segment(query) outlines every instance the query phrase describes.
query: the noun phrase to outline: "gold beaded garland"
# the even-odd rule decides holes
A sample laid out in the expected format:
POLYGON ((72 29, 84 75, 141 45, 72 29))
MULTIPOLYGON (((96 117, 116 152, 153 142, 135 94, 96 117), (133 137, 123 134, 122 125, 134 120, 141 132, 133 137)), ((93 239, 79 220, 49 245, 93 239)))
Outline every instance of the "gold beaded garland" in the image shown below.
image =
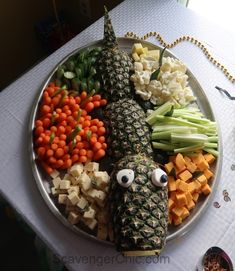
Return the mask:
POLYGON ((176 46, 178 44, 183 41, 188 41, 198 46, 211 63, 221 70, 227 78, 227 79, 233 83, 235 83, 235 77, 233 77, 231 73, 227 70, 224 65, 223 65, 211 55, 209 51, 204 44, 195 38, 190 36, 185 35, 178 38, 173 42, 170 44, 165 42, 161 35, 158 32, 154 31, 155 32, 150 32, 146 34, 142 37, 138 36, 136 33, 132 32, 127 32, 124 37, 129 37, 141 40, 145 40, 149 38, 150 37, 155 37, 163 47, 172 48, 176 46))

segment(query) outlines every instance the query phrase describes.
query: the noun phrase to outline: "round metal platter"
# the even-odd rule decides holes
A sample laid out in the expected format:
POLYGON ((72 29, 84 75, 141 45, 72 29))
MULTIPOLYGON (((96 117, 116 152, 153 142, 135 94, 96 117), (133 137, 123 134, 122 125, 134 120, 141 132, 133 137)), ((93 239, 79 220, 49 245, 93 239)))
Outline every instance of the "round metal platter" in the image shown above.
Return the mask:
MULTIPOLYGON (((33 146, 33 132, 35 120, 37 116, 39 102, 40 102, 43 92, 48 83, 53 80, 53 76, 59 65, 63 64, 68 58, 82 50, 99 46, 102 46, 102 40, 99 40, 77 49, 59 62, 58 64, 47 77, 39 90, 39 94, 33 106, 30 119, 29 128, 29 132, 30 136, 29 141, 29 150, 31 163, 34 177, 41 194, 51 211, 64 225, 83 236, 107 245, 113 245, 113 243, 99 239, 90 232, 86 232, 84 228, 70 224, 64 214, 59 209, 54 197, 50 194, 50 178, 41 168, 36 162, 36 155, 33 146)), ((206 197, 200 198, 194 209, 190 212, 190 216, 184 220, 182 224, 178 226, 169 226, 168 231, 167 242, 174 239, 179 238, 188 232, 189 232, 192 227, 195 226, 202 215, 210 204, 220 178, 222 162, 221 134, 218 126, 219 142, 219 156, 213 168, 214 178, 211 184, 212 193, 206 197)), ((194 94, 197 98, 197 105, 205 115, 205 116, 211 120, 215 120, 215 117, 212 111, 208 98, 197 80, 190 70, 187 70, 189 85, 192 89, 194 94)), ((119 48, 130 53, 133 44, 141 42, 143 46, 146 46, 150 49, 161 49, 163 48, 148 42, 129 38, 118 38, 119 48)), ((164 55, 176 58, 170 51, 166 50, 164 55)))

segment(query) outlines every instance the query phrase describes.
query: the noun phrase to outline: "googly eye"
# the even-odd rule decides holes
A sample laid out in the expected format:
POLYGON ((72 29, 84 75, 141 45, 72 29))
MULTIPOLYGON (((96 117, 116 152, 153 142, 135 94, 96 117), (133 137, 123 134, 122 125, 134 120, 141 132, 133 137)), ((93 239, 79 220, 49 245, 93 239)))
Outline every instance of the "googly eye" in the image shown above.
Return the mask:
POLYGON ((160 187, 164 187, 167 186, 168 181, 168 177, 164 171, 162 169, 158 168, 154 170, 153 171, 151 177, 152 183, 156 186, 160 187))
POLYGON ((117 173, 116 177, 118 182, 121 186, 126 188, 129 187, 132 183, 134 179, 134 171, 130 169, 125 169, 121 170, 117 173))

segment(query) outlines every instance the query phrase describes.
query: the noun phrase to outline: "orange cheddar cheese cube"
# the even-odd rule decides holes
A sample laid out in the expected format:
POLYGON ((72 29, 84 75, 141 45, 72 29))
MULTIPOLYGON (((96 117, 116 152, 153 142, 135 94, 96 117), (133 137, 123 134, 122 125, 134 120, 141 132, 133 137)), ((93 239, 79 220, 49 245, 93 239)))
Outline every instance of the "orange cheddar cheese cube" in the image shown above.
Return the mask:
POLYGON ((199 153, 195 156, 192 156, 191 158, 192 162, 196 164, 197 166, 201 161, 205 160, 203 155, 201 154, 203 153, 199 153))
POLYGON ((196 171, 197 167, 195 164, 190 161, 191 162, 186 162, 186 166, 187 170, 188 170, 192 173, 194 173, 196 171))
POLYGON ((187 206, 188 210, 190 210, 194 208, 195 206, 195 204, 193 200, 191 200, 188 204, 187 202, 187 206))
POLYGON ((205 160, 209 163, 207 164, 212 164, 215 160, 215 158, 212 154, 208 153, 207 152, 204 156, 205 160))
POLYGON ((208 163, 205 159, 201 161, 197 164, 198 169, 202 171, 209 168, 209 164, 208 163))
POLYGON ((173 176, 168 176, 168 190, 171 191, 175 191, 176 189, 176 182, 173 176))
POLYGON ((188 191, 192 194, 196 191, 196 187, 194 182, 190 182, 189 184, 188 182, 188 191))
POLYGON ((176 188, 177 190, 180 183, 181 182, 183 181, 180 179, 178 179, 175 181, 176 185, 176 188))
POLYGON ((183 172, 179 174, 180 179, 186 182, 190 179, 192 178, 192 174, 189 172, 191 171, 185 170, 183 172))
POLYGON ((176 191, 174 191, 170 193, 170 197, 174 202, 176 198, 176 191))
POLYGON ((204 174, 207 179, 208 180, 209 180, 214 176, 213 172, 208 169, 205 169, 203 173, 204 173, 204 174))
POLYGON ((203 186, 201 190, 204 194, 205 195, 207 195, 211 193, 211 189, 209 185, 207 184, 203 186))
POLYGON ((192 194, 193 201, 196 203, 198 200, 200 194, 196 192, 192 194))
POLYGON ((206 184, 207 184, 207 179, 205 175, 201 175, 197 178, 197 182, 198 180, 202 186, 206 184))
POLYGON ((175 161, 176 166, 178 169, 178 170, 182 171, 186 168, 185 163, 185 161, 182 154, 180 153, 179 152, 176 156, 175 161))
POLYGON ((196 191, 197 192, 199 192, 200 191, 202 186, 200 182, 196 180, 195 179, 194 183, 196 191))
POLYGON ((177 217, 181 217, 181 215, 182 215, 184 211, 183 207, 179 207, 177 206, 172 209, 172 213, 176 215, 177 217))
POLYGON ((170 198, 169 197, 168 204, 168 208, 171 209, 173 208, 175 204, 173 200, 170 198))
POLYGON ((174 225, 180 225, 182 222, 182 218, 177 216, 174 216, 173 219, 174 225))
POLYGON ((171 172, 174 167, 174 166, 173 162, 168 162, 170 163, 165 164, 165 169, 168 175, 170 172, 171 172))
POLYGON ((183 214, 181 216, 182 219, 184 219, 190 215, 190 214, 189 210, 185 207, 183 207, 183 214))
POLYGON ((181 180, 177 187, 178 190, 183 192, 187 192, 188 190, 188 184, 186 182, 182 181, 181 180))
POLYGON ((191 158, 187 156, 182 157, 184 158, 186 164, 189 162, 191 162, 191 158))
POLYGON ((177 193, 176 196, 176 201, 178 206, 183 206, 187 204, 187 199, 185 195, 185 193, 177 193))
POLYGON ((185 194, 187 201, 187 203, 191 201, 193 198, 192 194, 191 194, 188 190, 185 194))

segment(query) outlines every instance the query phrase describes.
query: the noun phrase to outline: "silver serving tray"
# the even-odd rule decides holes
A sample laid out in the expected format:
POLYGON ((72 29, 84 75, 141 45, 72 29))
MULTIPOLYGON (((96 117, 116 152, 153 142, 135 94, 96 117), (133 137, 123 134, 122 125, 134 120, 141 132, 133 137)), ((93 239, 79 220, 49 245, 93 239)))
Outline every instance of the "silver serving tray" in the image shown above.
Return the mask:
MULTIPOLYGON (((111 242, 98 239, 97 237, 76 226, 70 224, 64 214, 60 211, 56 205, 52 195, 50 193, 50 185, 49 183, 50 177, 44 173, 35 161, 36 157, 33 146, 33 129, 38 110, 38 105, 41 99, 44 89, 53 78, 53 76, 59 65, 63 64, 68 58, 82 50, 87 48, 91 48, 99 46, 102 46, 102 40, 99 40, 77 49, 61 60, 58 64, 47 77, 39 90, 39 93, 32 108, 32 110, 29 125, 30 136, 29 143, 29 151, 33 174, 41 194, 49 208, 52 212, 64 225, 82 236, 86 237, 95 241, 97 241, 107 245, 114 245, 111 242)), ((166 241, 168 242, 174 239, 179 238, 191 230, 192 227, 196 225, 198 221, 211 203, 218 183, 220 178, 222 162, 222 155, 221 134, 218 126, 219 142, 219 156, 213 169, 215 176, 211 185, 212 193, 206 197, 199 200, 194 209, 190 212, 190 216, 179 226, 170 226, 168 230, 168 234, 166 241)), ((197 80, 190 70, 188 68, 187 74, 189 77, 189 85, 192 89, 194 94, 197 98, 197 104, 206 117, 212 120, 216 120, 210 105, 208 98, 197 80)), ((141 42, 143 46, 146 46, 150 49, 162 49, 162 47, 148 42, 130 38, 122 38, 123 37, 117 39, 121 49, 131 53, 132 44, 139 42, 141 42)), ((165 56, 170 56, 176 58, 170 51, 166 50, 165 52, 165 56)))

